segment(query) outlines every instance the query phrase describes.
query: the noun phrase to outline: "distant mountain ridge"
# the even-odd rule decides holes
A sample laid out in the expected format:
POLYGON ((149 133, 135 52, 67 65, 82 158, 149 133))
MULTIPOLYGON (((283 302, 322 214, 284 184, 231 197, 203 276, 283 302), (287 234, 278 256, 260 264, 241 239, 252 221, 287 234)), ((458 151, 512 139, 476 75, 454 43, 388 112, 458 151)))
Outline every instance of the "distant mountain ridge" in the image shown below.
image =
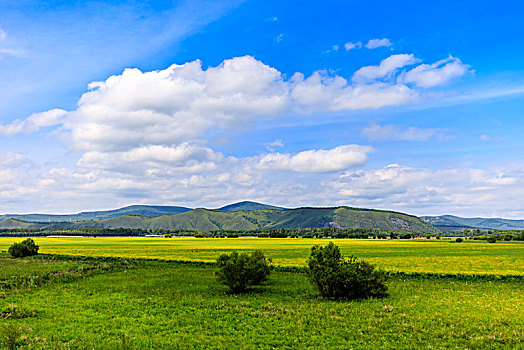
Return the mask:
POLYGON ((465 228, 476 229, 474 228, 485 229, 512 230, 517 230, 524 229, 524 220, 517 220, 498 218, 466 218, 450 215, 443 215, 441 216, 422 216, 421 219, 438 228, 444 230, 447 228, 455 228, 452 230, 459 230, 465 228))
POLYGON ((147 215, 151 216, 170 215, 177 214, 193 210, 192 208, 181 207, 177 206, 165 206, 143 205, 132 205, 117 209, 104 211, 99 211, 83 212, 75 214, 10 214, 0 215, 0 220, 9 219, 14 219, 32 222, 73 222, 105 219, 123 216, 124 215, 147 215))
POLYGON ((403 213, 379 210, 344 207, 312 208, 278 209, 236 210, 234 206, 227 211, 200 208, 172 215, 149 216, 141 215, 125 215, 107 219, 73 222, 35 223, 22 221, 11 218, 0 222, 0 228, 121 228, 132 228, 152 230, 161 229, 177 229, 203 231, 238 230, 255 230, 334 227, 339 228, 373 228, 389 230, 402 230, 429 233, 434 233, 438 232, 435 228, 417 217, 403 213))
POLYGON ((351 227, 416 230, 429 233, 433 230, 456 231, 466 228, 496 229, 503 230, 517 230, 524 229, 524 220, 515 220, 496 218, 466 218, 450 215, 417 217, 403 213, 371 209, 342 207, 312 208, 308 207, 288 209, 271 205, 249 201, 244 201, 213 209, 195 209, 178 206, 133 205, 113 210, 85 212, 67 215, 53 214, 10 214, 0 215, 0 228, 76 228, 91 227, 159 229, 188 229, 200 231, 219 230, 262 230, 276 228, 351 227))

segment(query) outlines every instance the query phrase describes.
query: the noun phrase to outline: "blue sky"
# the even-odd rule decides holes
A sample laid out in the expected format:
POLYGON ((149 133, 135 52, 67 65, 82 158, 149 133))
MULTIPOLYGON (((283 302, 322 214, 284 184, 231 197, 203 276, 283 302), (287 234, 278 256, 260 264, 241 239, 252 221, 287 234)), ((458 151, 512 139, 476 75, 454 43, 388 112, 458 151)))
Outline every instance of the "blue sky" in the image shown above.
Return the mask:
POLYGON ((524 6, 518 0, 501 3, 490 1, 375 1, 276 2, 260 1, 32 1, 0 2, 0 213, 45 212, 69 213, 83 210, 112 208, 136 203, 214 207, 240 200, 252 200, 291 207, 341 205, 390 209, 421 215, 442 215, 524 217, 524 67, 524 6))

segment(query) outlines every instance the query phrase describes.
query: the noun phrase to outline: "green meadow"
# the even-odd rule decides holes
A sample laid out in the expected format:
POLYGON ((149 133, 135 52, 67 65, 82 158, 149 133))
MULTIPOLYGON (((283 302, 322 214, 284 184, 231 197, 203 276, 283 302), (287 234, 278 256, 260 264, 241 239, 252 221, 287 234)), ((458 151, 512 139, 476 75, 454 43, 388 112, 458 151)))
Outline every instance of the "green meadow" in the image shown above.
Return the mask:
MULTIPOLYGON (((341 349, 522 349, 524 344, 524 279, 461 280, 452 278, 391 277, 388 283, 390 296, 386 298, 336 302, 320 298, 303 273, 274 270, 266 284, 252 289, 246 294, 234 295, 217 282, 213 265, 198 265, 199 261, 210 262, 223 252, 261 249, 280 266, 302 266, 313 244, 327 244, 328 240, 299 239, 91 238, 36 238, 43 255, 14 260, 5 253, 0 253, 0 343, 3 349, 341 349), (158 260, 146 260, 133 258, 153 258, 158 260), (169 260, 192 261, 184 263, 169 260)), ((514 242, 490 244, 476 241, 458 244, 442 241, 335 240, 346 255, 352 254, 392 271, 403 272, 499 274, 524 275, 523 266, 524 245, 514 242)), ((0 251, 22 239, 1 238, 0 251)))

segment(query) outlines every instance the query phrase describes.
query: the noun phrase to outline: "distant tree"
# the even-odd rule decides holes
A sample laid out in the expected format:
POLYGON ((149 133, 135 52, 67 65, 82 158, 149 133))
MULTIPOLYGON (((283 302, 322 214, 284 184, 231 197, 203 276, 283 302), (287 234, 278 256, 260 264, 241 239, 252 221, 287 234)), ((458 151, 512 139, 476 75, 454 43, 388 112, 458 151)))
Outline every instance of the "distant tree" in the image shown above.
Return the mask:
POLYGON ((8 252, 12 257, 17 258, 25 257, 30 256, 36 255, 38 254, 39 246, 35 244, 35 243, 31 238, 27 238, 27 239, 23 241, 18 243, 14 243, 9 247, 8 252))
POLYGON ((429 234, 427 234, 426 237, 426 239, 431 239, 431 235, 429 234))
POLYGON ((259 285, 268 279, 271 269, 271 260, 265 257, 262 251, 258 250, 250 254, 233 252, 230 255, 226 254, 222 254, 217 260, 217 265, 220 269, 217 273, 219 283, 227 285, 233 293, 242 293, 250 286, 259 285))
POLYGON ((455 242, 458 243, 462 243, 463 242, 463 238, 457 237, 459 238, 456 238, 455 242))
POLYGON ((493 235, 491 235, 487 238, 487 242, 490 243, 496 243, 497 239, 497 237, 493 235))

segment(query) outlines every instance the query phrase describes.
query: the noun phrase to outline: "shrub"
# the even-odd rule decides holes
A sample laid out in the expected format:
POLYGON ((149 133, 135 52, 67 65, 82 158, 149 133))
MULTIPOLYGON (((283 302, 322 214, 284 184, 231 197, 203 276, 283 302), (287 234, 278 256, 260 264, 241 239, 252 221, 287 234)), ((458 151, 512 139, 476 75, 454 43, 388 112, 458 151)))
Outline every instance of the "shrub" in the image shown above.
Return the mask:
POLYGON ((487 240, 488 243, 496 243, 497 239, 497 237, 493 235, 492 235, 488 237, 487 240))
POLYGON ((258 250, 250 254, 233 252, 229 255, 223 253, 217 260, 217 265, 220 269, 217 273, 219 282, 228 286, 233 293, 242 293, 250 286, 258 285, 267 280, 271 269, 271 260, 265 257, 262 251, 258 250))
POLYGON ((359 299, 373 297, 383 297, 387 296, 386 275, 382 270, 378 270, 371 264, 367 262, 358 260, 352 256, 346 259, 342 256, 339 248, 331 242, 326 247, 316 246, 312 247, 311 254, 307 261, 307 273, 310 280, 320 293, 324 297, 332 299, 359 299))
POLYGON ((429 234, 427 234, 426 237, 426 239, 431 239, 431 235, 429 234))
POLYGON ((463 242, 463 238, 457 237, 459 238, 456 238, 455 242, 458 243, 462 243, 463 242))
POLYGON ((9 247, 8 252, 12 257, 17 258, 30 256, 37 255, 38 253, 39 246, 35 244, 35 243, 31 238, 27 238, 27 239, 19 243, 14 243, 9 247))

